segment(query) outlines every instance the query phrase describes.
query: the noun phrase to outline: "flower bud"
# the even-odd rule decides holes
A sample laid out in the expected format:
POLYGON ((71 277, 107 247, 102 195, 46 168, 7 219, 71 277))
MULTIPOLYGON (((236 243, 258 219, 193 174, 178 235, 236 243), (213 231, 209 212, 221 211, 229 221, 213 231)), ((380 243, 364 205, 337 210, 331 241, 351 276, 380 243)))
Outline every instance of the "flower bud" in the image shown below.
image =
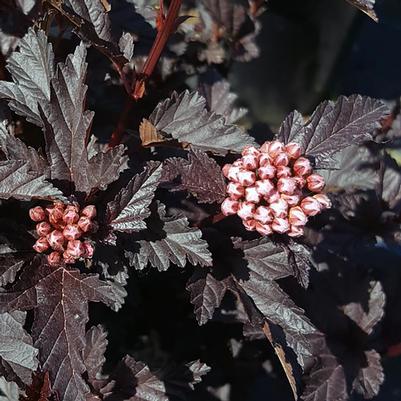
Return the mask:
POLYGON ((242 159, 243 158, 240 158, 236 160, 232 163, 233 168, 234 167, 238 167, 243 168, 242 159))
POLYGON ((325 185, 325 181, 323 177, 317 174, 312 174, 308 176, 306 180, 308 189, 313 192, 319 192, 323 189, 325 185))
POLYGON ((227 174, 227 178, 231 181, 238 181, 238 176, 239 172, 243 169, 241 167, 232 165, 231 168, 230 167, 227 174))
POLYGON ((259 156, 258 162, 260 167, 262 167, 267 166, 272 164, 272 160, 270 156, 266 153, 261 153, 259 156))
POLYGON ((293 176, 294 181, 295 181, 298 188, 300 189, 304 188, 305 184, 306 186, 306 181, 303 177, 299 176, 295 176, 294 178, 293 176))
POLYGON ((312 197, 305 197, 301 202, 301 207, 305 214, 309 216, 314 216, 320 213, 322 207, 318 200, 312 197))
POLYGON ((229 195, 231 199, 239 200, 243 195, 244 196, 245 191, 243 186, 241 186, 241 184, 237 182, 229 182, 227 186, 227 192, 229 195))
POLYGON ((83 216, 82 218, 81 216, 78 222, 78 227, 85 233, 86 233, 92 230, 93 226, 93 224, 91 220, 87 217, 83 216))
POLYGON ((273 158, 276 158, 277 155, 284 152, 284 144, 278 141, 273 141, 269 144, 268 151, 269 155, 273 158))
POLYGON ((274 190, 271 194, 265 197, 265 200, 270 204, 277 202, 280 198, 281 200, 280 193, 278 191, 274 190))
POLYGON ((238 210, 239 206, 239 202, 235 200, 228 198, 227 198, 222 202, 221 209, 223 215, 227 216, 236 214, 238 210))
POLYGON ((264 179, 271 179, 275 177, 276 172, 276 168, 272 165, 268 165, 261 167, 257 170, 259 178, 264 179))
POLYGON ((83 241, 84 252, 83 257, 88 258, 92 258, 94 253, 94 248, 92 244, 90 242, 86 241, 84 243, 83 241))
POLYGON ((52 251, 47 257, 47 261, 50 266, 57 266, 60 264, 61 260, 61 255, 59 252, 55 251, 52 251))
POLYGON ((237 214, 241 219, 246 220, 253 219, 256 207, 254 203, 247 202, 244 202, 240 203, 237 213, 237 214))
POLYGON ((63 252, 63 258, 65 263, 68 264, 74 264, 75 262, 75 258, 70 254, 71 253, 67 250, 63 252))
POLYGON ((36 231, 37 233, 40 237, 44 237, 52 231, 52 227, 51 226, 48 222, 44 221, 42 221, 36 225, 36 231))
POLYGON ((286 201, 280 198, 280 199, 273 203, 271 203, 269 207, 273 213, 275 217, 282 218, 283 218, 287 217, 288 207, 288 205, 286 201))
POLYGON ((265 224, 258 222, 256 222, 256 231, 263 236, 267 236, 272 234, 274 232, 269 224, 265 224))
POLYGON ((293 166, 294 173, 299 176, 304 176, 308 175, 312 172, 312 168, 311 164, 309 160, 303 157, 299 157, 295 162, 293 166))
POLYGON ((271 226, 272 230, 276 232, 281 234, 285 233, 289 231, 290 227, 288 220, 283 218, 275 218, 273 221, 271 226))
POLYGON ((63 249, 64 244, 65 240, 64 236, 62 232, 57 230, 53 230, 50 234, 47 235, 47 240, 52 249, 56 250, 57 251, 62 251, 63 249))
POLYGON ((33 246, 33 248, 36 252, 41 253, 42 253, 48 250, 49 246, 49 244, 46 238, 47 237, 40 237, 35 243, 33 246))
POLYGON ((307 223, 308 219, 308 218, 301 207, 298 206, 290 208, 288 216, 289 223, 293 226, 303 226, 307 223))
POLYGON ((243 220, 243 224, 244 226, 247 231, 254 231, 256 227, 256 221, 252 219, 248 219, 250 220, 243 220))
POLYGON ((256 208, 254 215, 255 220, 263 224, 271 223, 273 219, 273 215, 271 210, 269 207, 265 206, 260 206, 256 208))
POLYGON ((55 201, 54 200, 53 207, 64 211, 64 210, 66 206, 63 202, 59 201, 55 201))
POLYGON ((294 194, 294 193, 296 189, 296 182, 291 178, 280 178, 277 183, 277 188, 279 192, 283 194, 290 195, 294 194))
POLYGON ((63 217, 64 213, 62 209, 57 207, 55 207, 49 211, 49 221, 53 226, 57 225, 63 221, 63 217))
POLYGON ((302 149, 301 148, 297 143, 291 142, 286 145, 285 146, 285 151, 289 156, 292 159, 296 159, 300 157, 302 153, 302 149))
POLYGON ((300 195, 299 195, 296 193, 295 193, 291 195, 281 194, 281 198, 285 200, 287 203, 289 207, 296 206, 298 205, 301 199, 300 195))
POLYGON ((232 164, 225 164, 222 168, 222 172, 225 177, 228 178, 228 175, 230 168, 231 170, 232 164))
POLYGON ((280 153, 275 157, 273 162, 274 166, 278 167, 281 166, 288 166, 289 162, 289 157, 286 153, 282 152, 283 153, 280 153))
POLYGON ((264 153, 268 153, 269 149, 269 148, 271 141, 267 141, 265 142, 260 146, 259 150, 264 153))
POLYGON ((256 180, 256 176, 254 172, 252 171, 245 170, 241 170, 238 174, 238 181, 241 185, 246 186, 250 186, 254 184, 256 180))
POLYGON ((331 208, 332 204, 331 201, 327 195, 323 194, 317 194, 312 197, 315 199, 319 202, 323 209, 331 208))
POLYGON ((70 241, 71 240, 75 240, 79 238, 80 238, 81 234, 82 234, 81 231, 77 225, 74 225, 70 224, 66 226, 63 231, 63 234, 66 240, 70 241))
POLYGON ((245 198, 247 202, 259 203, 261 201, 262 197, 262 196, 258 191, 256 186, 253 186, 245 188, 245 198))
POLYGON ((241 156, 247 156, 249 155, 254 156, 258 156, 260 154, 260 150, 256 148, 253 146, 248 146, 244 148, 241 154, 243 155, 241 156))
POLYGON ((77 222, 79 218, 79 215, 74 209, 70 208, 69 210, 67 207, 63 215, 63 219, 64 223, 69 224, 73 224, 77 222))
POLYGON ((242 160, 244 168, 248 170, 254 170, 258 168, 259 164, 258 160, 258 156, 249 154, 251 155, 246 155, 242 157, 242 160))
POLYGON ((46 216, 45 212, 43 208, 39 206, 32 208, 29 211, 29 215, 32 221, 33 220, 35 222, 40 222, 44 220, 46 216))
POLYGON ((95 218, 97 214, 96 207, 97 206, 91 205, 87 205, 87 206, 83 208, 81 212, 81 216, 84 216, 90 218, 88 219, 92 219, 95 218))
POLYGON ((271 195, 275 188, 274 184, 268 179, 263 179, 255 182, 255 186, 257 190, 258 193, 263 196, 267 196, 271 195))
POLYGON ((293 237, 299 237, 303 235, 304 235, 304 231, 303 226, 291 226, 290 230, 287 234, 288 236, 293 237))
POLYGON ((67 247, 67 251, 70 256, 76 259, 80 258, 84 253, 85 252, 85 248, 83 244, 80 240, 72 240, 68 242, 67 247))
POLYGON ((292 173, 290 167, 284 166, 278 166, 277 169, 276 174, 277 178, 287 178, 292 176, 292 173))

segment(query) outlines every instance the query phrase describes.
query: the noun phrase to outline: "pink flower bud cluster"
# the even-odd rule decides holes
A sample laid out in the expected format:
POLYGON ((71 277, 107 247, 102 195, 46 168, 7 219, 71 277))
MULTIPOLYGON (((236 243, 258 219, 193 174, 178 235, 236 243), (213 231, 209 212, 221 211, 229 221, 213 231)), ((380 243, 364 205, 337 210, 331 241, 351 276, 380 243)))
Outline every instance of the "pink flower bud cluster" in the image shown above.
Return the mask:
POLYGON ((96 223, 94 219, 96 216, 96 207, 93 205, 89 205, 80 210, 79 206, 75 204, 70 204, 66 205, 61 202, 54 202, 54 204, 45 208, 38 206, 29 210, 29 217, 36 223, 36 232, 39 237, 33 247, 34 250, 39 253, 48 253, 47 256, 48 263, 53 266, 58 266, 63 262, 67 264, 72 264, 79 259, 88 259, 92 258, 94 250, 93 246, 87 237, 96 230, 96 223))
POLYGON ((275 232, 293 237, 302 236, 309 216, 315 216, 325 209, 331 207, 330 199, 321 192, 325 185, 324 177, 314 173, 310 162, 306 157, 301 157, 302 151, 299 145, 295 143, 284 144, 278 141, 266 142, 258 149, 254 147, 246 147, 242 153, 242 157, 231 164, 226 164, 223 168, 223 173, 229 181, 227 188, 228 197, 224 201, 221 206, 222 213, 227 216, 236 214, 241 218, 246 229, 250 231, 256 230, 262 235, 269 235, 275 232))

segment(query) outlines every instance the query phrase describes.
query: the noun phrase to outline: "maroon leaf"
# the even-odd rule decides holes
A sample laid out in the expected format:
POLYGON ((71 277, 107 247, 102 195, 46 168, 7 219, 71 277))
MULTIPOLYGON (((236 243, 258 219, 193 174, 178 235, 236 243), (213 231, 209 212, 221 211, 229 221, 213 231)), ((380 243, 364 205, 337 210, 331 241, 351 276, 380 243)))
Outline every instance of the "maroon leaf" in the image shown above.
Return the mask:
POLYGON ((128 233, 142 230, 146 228, 145 220, 150 214, 149 206, 152 201, 154 194, 159 183, 162 171, 162 167, 160 163, 156 162, 150 162, 142 173, 134 176, 125 188, 122 189, 113 201, 108 203, 107 208, 107 215, 108 221, 113 230, 128 233))
POLYGON ((358 8, 365 13, 371 18, 375 21, 378 22, 378 18, 376 14, 374 9, 375 3, 376 0, 347 0, 348 2, 358 8))
POLYGON ((50 401, 52 393, 51 389, 51 385, 48 372, 43 373, 37 373, 33 374, 33 379, 32 384, 27 387, 26 392, 26 396, 20 397, 21 401, 50 401))
POLYGON ((158 105, 149 118, 149 120, 159 132, 178 140, 181 143, 190 144, 195 148, 219 154, 225 154, 230 151, 240 153, 245 146, 254 144, 254 140, 239 128, 233 125, 227 124, 225 118, 212 112, 208 112, 206 108, 206 100, 196 92, 191 92, 185 91, 179 95, 173 92, 172 97, 158 104, 158 105))
POLYGON ((0 311, 28 310, 35 309, 35 317, 32 329, 34 344, 39 350, 40 361, 43 369, 49 371, 54 390, 58 391, 66 399, 84 400, 89 389, 82 377, 82 373, 86 370, 83 358, 83 353, 85 345, 85 326, 88 320, 88 302, 102 302, 115 309, 120 308, 123 299, 117 299, 107 283, 100 281, 96 275, 82 275, 76 270, 67 270, 63 267, 54 268, 43 264, 38 266, 32 265, 26 268, 20 280, 7 292, 0 293, 0 311))
POLYGON ((226 187, 223 175, 221 169, 217 163, 205 153, 199 150, 191 150, 188 154, 188 160, 181 158, 172 158, 165 161, 163 167, 163 174, 166 180, 170 180, 178 175, 181 177, 181 183, 173 190, 186 190, 198 199, 202 203, 220 203, 224 200, 226 193, 226 187))

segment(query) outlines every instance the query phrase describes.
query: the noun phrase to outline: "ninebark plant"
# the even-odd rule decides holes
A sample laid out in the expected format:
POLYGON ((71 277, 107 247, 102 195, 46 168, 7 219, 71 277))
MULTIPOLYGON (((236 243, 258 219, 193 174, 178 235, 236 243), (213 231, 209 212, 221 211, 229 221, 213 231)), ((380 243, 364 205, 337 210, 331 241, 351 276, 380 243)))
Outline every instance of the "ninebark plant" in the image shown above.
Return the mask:
MULTIPOLYGON (((155 4, 147 0, 18 0, 0 4, 0 99, 0 360, 1 388, 10 399, 79 401, 88 400, 244 400, 258 375, 286 376, 289 394, 295 399, 322 401, 346 400, 355 392, 369 399, 377 394, 384 379, 381 354, 397 354, 401 340, 397 287, 400 237, 401 175, 398 165, 385 151, 400 136, 398 108, 359 94, 320 103, 308 119, 295 110, 284 121, 274 136, 267 131, 255 138, 238 123, 248 111, 238 107, 226 77, 233 62, 251 62, 260 53, 255 40, 260 29, 259 14, 269 11, 264 1, 201 0, 155 4), (94 307, 92 303, 103 303, 113 311, 94 307), (112 352, 106 353, 108 330, 112 352)), ((375 19, 374 1, 352 0, 353 4, 375 19)))

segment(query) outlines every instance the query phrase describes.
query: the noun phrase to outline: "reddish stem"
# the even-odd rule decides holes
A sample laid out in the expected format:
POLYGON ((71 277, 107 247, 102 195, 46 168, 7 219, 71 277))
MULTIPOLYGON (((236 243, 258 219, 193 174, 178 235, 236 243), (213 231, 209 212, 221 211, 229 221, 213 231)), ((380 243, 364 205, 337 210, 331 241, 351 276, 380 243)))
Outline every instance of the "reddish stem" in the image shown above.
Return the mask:
POLYGON ((124 108, 121 114, 117 125, 116 128, 112 134, 112 135, 109 142, 109 147, 114 147, 120 144, 121 142, 122 136, 125 130, 125 128, 128 122, 131 109, 133 105, 133 101, 131 98, 127 98, 124 108))

